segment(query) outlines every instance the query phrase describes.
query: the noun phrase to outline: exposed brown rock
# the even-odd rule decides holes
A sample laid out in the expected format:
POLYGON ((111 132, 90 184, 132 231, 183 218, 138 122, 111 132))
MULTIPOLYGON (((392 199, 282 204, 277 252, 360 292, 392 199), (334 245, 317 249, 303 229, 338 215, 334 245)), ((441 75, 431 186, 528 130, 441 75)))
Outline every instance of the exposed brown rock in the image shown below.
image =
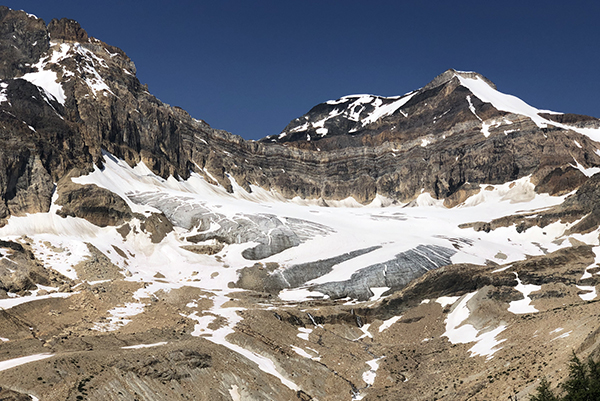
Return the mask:
POLYGON ((160 243, 164 239, 167 234, 173 230, 173 224, 168 220, 164 214, 160 213, 152 213, 149 217, 145 218, 144 221, 140 224, 140 228, 150 234, 151 242, 154 243, 160 243))
POLYGON ((110 191, 92 184, 82 185, 72 183, 63 187, 59 191, 59 197, 56 203, 63 207, 57 212, 60 216, 65 217, 70 216, 83 218, 96 225, 103 227, 110 225, 119 225, 132 218, 133 214, 125 201, 117 195, 110 191))
POLYGON ((0 79, 4 79, 25 74, 34 70, 30 65, 35 64, 42 54, 48 50, 49 46, 47 38, 47 33, 45 24, 43 20, 28 16, 24 11, 16 11, 0 5, 0 79))
POLYGON ((569 113, 560 114, 546 113, 540 113, 541 117, 557 122, 567 124, 574 124, 586 122, 597 122, 598 118, 593 117, 584 115, 573 114, 569 113))
POLYGON ((4 388, 0 387, 0 400, 5 401, 31 401, 32 399, 29 395, 21 393, 18 392, 7 388, 4 388))
POLYGON ((87 245, 90 255, 85 257, 84 260, 72 267, 77 273, 79 279, 88 281, 115 280, 123 277, 123 275, 118 267, 113 264, 110 259, 99 250, 91 244, 87 243, 87 245))
POLYGON ((50 205, 50 201, 54 188, 51 178, 37 155, 33 156, 21 161, 23 164, 13 171, 20 175, 11 177, 6 195, 6 202, 8 210, 14 215, 23 215, 27 213, 48 212, 50 205))
POLYGON ((479 185, 474 185, 469 183, 465 183, 455 192, 449 196, 444 200, 444 206, 451 208, 456 206, 466 201, 470 197, 480 192, 480 188, 479 185))
POLYGON ((566 194, 575 190, 581 186, 588 178, 580 171, 570 166, 567 167, 558 167, 554 169, 539 182, 536 186, 536 192, 541 193, 547 193, 553 196, 558 196, 566 194))
POLYGON ((199 254, 214 255, 220 252, 224 248, 224 244, 220 243, 214 243, 216 244, 193 245, 182 245, 181 248, 189 251, 195 253, 199 254))
MULTIPOLYGON (((478 231, 484 231, 488 232, 497 228, 515 225, 517 232, 522 232, 533 226, 544 227, 558 221, 569 223, 582 220, 567 230, 565 234, 586 233, 591 232, 600 226, 600 208, 596 200, 600 193, 600 174, 596 174, 584 182, 579 188, 576 193, 570 196, 561 204, 543 211, 526 213, 499 218, 488 222, 475 222, 461 225, 461 228, 472 228, 478 231)), ((565 170, 556 170, 549 174, 549 179, 540 185, 544 188, 552 188, 552 183, 561 180, 562 175, 571 176, 573 180, 578 180, 579 174, 565 170)), ((568 182, 565 187, 571 187, 568 182)))
POLYGON ((47 28, 52 40, 62 40, 80 42, 88 42, 88 33, 82 28, 78 22, 67 18, 63 18, 61 19, 52 19, 47 28))
POLYGON ((29 291, 37 289, 37 284, 56 287, 56 288, 69 282, 67 278, 53 270, 44 268, 42 264, 34 256, 30 249, 18 242, 12 241, 4 241, 0 240, 0 248, 8 251, 9 257, 0 259, 0 298, 6 298, 8 292, 24 295, 29 291))

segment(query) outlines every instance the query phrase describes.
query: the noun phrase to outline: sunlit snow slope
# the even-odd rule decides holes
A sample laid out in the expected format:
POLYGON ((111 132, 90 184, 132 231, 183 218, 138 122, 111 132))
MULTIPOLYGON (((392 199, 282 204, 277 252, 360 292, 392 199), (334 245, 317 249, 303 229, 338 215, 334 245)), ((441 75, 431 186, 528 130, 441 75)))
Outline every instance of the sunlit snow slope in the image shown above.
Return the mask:
POLYGON ((190 285, 212 290, 227 290, 229 284, 244 287, 240 268, 247 274, 255 263, 271 266, 266 279, 282 299, 296 301, 312 297, 351 297, 365 300, 374 296, 373 288, 397 289, 427 271, 447 264, 465 262, 483 264, 488 260, 506 263, 560 248, 555 241, 569 225, 558 222, 544 228, 535 227, 518 234, 513 227, 500 228, 488 233, 459 228, 460 224, 545 208, 561 203, 564 198, 536 194, 528 178, 496 186, 488 186, 459 207, 447 209, 425 192, 409 207, 403 205, 380 208, 377 202, 365 207, 346 207, 352 201, 340 202, 340 207, 322 207, 302 201, 285 201, 276 194, 255 187, 251 194, 238 187, 233 195, 205 181, 201 176, 194 174, 187 180, 163 179, 153 174, 141 163, 134 168, 106 153, 104 169, 96 168, 91 174, 73 179, 77 184, 95 184, 122 196, 135 212, 147 215, 163 212, 176 227, 159 243, 153 243, 136 218, 129 223, 132 228, 124 238, 115 227, 100 228, 80 218, 60 217, 54 212, 60 207, 54 205, 50 212, 10 218, 9 224, 0 229, 0 236, 9 239, 26 235, 32 238, 37 255, 51 267, 74 279, 76 275, 71 266, 89 254, 84 242, 92 244, 110 258, 114 264, 131 273, 129 280, 153 283, 142 296, 158 289, 190 285), (194 247, 222 245, 223 249, 212 255, 193 252, 194 247), (68 250, 68 256, 61 256, 50 251, 46 243, 68 250), (116 246, 123 252, 115 252, 112 246, 116 246), (156 280, 157 272, 163 278, 156 280))

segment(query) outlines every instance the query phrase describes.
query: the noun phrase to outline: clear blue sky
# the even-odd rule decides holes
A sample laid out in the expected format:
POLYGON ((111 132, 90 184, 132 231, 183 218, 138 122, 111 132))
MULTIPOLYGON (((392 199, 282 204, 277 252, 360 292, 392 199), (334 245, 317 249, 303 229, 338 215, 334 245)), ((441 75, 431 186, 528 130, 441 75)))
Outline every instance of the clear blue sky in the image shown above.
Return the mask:
POLYGON ((136 64, 140 81, 148 84, 150 92, 166 103, 184 108, 194 117, 248 139, 255 139, 280 132, 290 120, 301 115, 320 102, 355 93, 370 93, 389 96, 402 94, 422 86, 448 68, 477 71, 495 82, 501 91, 515 95, 538 108, 600 116, 600 3, 591 1, 407 1, 259 0, 161 1, 149 0, 77 1, 20 0, 1 2, 12 8, 25 10, 46 20, 65 17, 77 20, 89 34, 124 50, 136 64))

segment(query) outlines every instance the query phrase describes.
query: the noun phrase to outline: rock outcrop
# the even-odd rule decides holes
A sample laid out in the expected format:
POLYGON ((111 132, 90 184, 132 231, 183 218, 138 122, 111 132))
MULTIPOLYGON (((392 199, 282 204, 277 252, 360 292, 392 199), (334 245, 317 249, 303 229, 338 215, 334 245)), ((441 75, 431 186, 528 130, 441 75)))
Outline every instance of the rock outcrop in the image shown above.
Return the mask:
MULTIPOLYGON (((570 234, 582 234, 589 233, 600 227, 600 207, 597 201, 600 194, 600 175, 596 174, 583 182, 577 191, 565 199, 563 203, 547 210, 507 216, 487 222, 475 222, 462 225, 463 228, 473 228, 478 231, 484 231, 489 232, 501 227, 515 226, 518 232, 523 232, 532 227, 539 227, 544 228, 555 222, 568 223, 572 224, 565 233, 570 234)), ((567 182, 563 188, 572 188, 573 182, 581 178, 577 175, 573 180, 567 182)), ((569 176, 573 169, 568 169, 563 175, 569 176)))

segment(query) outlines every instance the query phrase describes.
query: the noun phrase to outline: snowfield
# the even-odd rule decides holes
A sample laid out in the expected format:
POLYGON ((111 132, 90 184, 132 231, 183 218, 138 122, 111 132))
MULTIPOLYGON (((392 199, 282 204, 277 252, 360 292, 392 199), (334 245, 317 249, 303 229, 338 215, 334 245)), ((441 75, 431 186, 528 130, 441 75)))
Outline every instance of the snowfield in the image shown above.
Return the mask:
MULTIPOLYGON (((227 289, 228 283, 237 281, 237 270, 255 263, 241 254, 258 244, 250 239, 227 245, 215 257, 191 252, 180 246, 191 244, 184 239, 189 235, 218 229, 220 225, 266 215, 275 216, 282 227, 301 238, 301 243, 260 260, 261 263, 276 262, 282 271, 290 266, 321 260, 372 247, 376 249, 336 264, 326 273, 297 288, 284 289, 280 295, 285 300, 298 301, 323 295, 309 290, 310 285, 344 281, 365 267, 390 261, 400 253, 425 245, 433 245, 455 250, 451 262, 484 264, 486 260, 507 263, 523 259, 527 255, 541 255, 542 247, 551 252, 567 245, 554 242, 571 225, 555 223, 543 229, 535 227, 518 234, 514 227, 499 228, 489 233, 459 228, 459 224, 477 221, 486 221, 507 215, 544 209, 562 202, 566 196, 556 197, 536 194, 527 177, 511 183, 492 186, 482 185, 482 190, 458 207, 447 209, 425 192, 416 201, 418 207, 392 206, 381 208, 377 202, 364 207, 343 207, 353 201, 340 202, 341 207, 322 207, 295 199, 286 201, 278 194, 254 186, 251 194, 236 186, 233 194, 206 182, 200 175, 193 173, 188 180, 163 179, 153 174, 142 163, 134 168, 106 153, 104 168, 72 180, 80 184, 94 184, 112 191, 122 197, 135 212, 147 215, 165 210, 176 210, 169 216, 173 220, 182 222, 157 245, 139 228, 140 220, 134 219, 130 224, 137 228, 137 234, 132 230, 124 240, 114 227, 100 228, 80 218, 62 218, 55 214, 56 205, 50 212, 11 218, 5 227, 0 228, 0 236, 13 240, 25 235, 31 238, 36 256, 68 277, 76 278, 76 272, 70 267, 88 255, 86 241, 108 256, 115 265, 131 273, 130 280, 152 283, 137 294, 137 299, 147 297, 159 289, 178 288, 185 285, 216 291, 227 289), (188 224, 189 216, 199 210, 206 215, 217 216, 206 231, 188 224), (125 257, 113 251, 112 245, 118 245, 125 257), (160 272, 165 278, 159 282, 153 277, 160 272), (138 202, 152 198, 152 206, 138 202)), ((388 288, 372 287, 373 300, 378 299, 388 288)), ((261 233, 263 228, 250 222, 249 226, 261 233)), ((267 241, 273 228, 267 227, 265 234, 267 241)), ((583 241, 594 236, 590 235, 577 237, 583 241)))

